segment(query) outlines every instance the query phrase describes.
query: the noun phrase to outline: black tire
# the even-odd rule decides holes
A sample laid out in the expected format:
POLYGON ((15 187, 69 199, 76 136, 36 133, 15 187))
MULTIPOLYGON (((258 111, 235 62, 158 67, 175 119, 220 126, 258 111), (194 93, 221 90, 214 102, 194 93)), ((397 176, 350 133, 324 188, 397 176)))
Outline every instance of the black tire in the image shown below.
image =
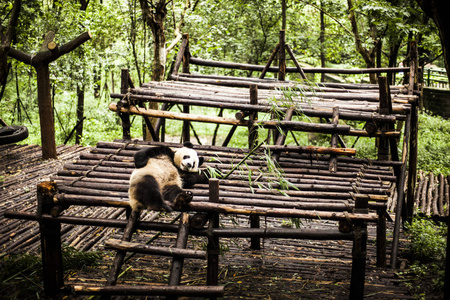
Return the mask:
POLYGON ((0 128, 0 145, 2 145, 19 142, 27 138, 29 134, 28 131, 27 127, 23 126, 6 126, 2 128, 0 128))

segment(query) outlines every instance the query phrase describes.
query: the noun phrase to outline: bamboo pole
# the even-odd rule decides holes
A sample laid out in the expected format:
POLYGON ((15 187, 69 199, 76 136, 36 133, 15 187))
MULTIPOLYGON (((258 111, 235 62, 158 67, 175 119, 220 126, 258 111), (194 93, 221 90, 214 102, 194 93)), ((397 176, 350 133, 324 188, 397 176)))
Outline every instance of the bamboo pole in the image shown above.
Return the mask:
POLYGON ((83 285, 75 285, 70 288, 73 295, 102 295, 111 296, 115 295, 122 296, 175 296, 198 297, 220 297, 224 295, 224 286, 159 286, 155 285, 137 286, 112 286, 98 287, 83 285))
MULTIPOLYGON (((189 258, 200 259, 206 259, 206 251, 191 250, 183 248, 173 247, 170 248, 166 247, 151 246, 143 244, 123 241, 115 239, 109 239, 105 244, 106 249, 112 249, 124 251, 128 252, 132 252, 144 254, 177 257, 189 258)), ((178 283, 172 285, 178 285, 178 283)))
POLYGON ((172 262, 171 270, 169 280, 169 286, 175 286, 179 285, 181 281, 182 271, 184 263, 184 258, 192 257, 195 254, 197 258, 206 259, 206 251, 202 251, 186 250, 189 234, 189 213, 182 213, 179 223, 179 229, 175 246, 175 248, 168 249, 172 254, 174 249, 176 252, 181 251, 181 252, 185 251, 187 253, 184 255, 174 255, 172 262), (192 256, 187 256, 190 252, 192 256))
MULTIPOLYGON (((268 102, 264 100, 259 101, 258 105, 247 104, 246 99, 240 100, 235 98, 217 97, 208 96, 203 99, 202 97, 188 95, 184 96, 179 94, 165 92, 164 94, 155 92, 150 93, 146 93, 139 91, 138 94, 133 94, 129 95, 130 99, 139 101, 162 102, 169 103, 186 104, 198 106, 219 108, 224 109, 236 109, 246 111, 270 112, 271 108, 268 102)), ((340 115, 340 119, 350 120, 373 121, 380 121, 392 123, 398 120, 403 120, 406 118, 401 115, 381 115, 375 111, 377 108, 372 112, 350 110, 345 110, 345 103, 340 103, 341 110, 340 115)), ((300 102, 296 106, 296 114, 317 117, 332 118, 332 109, 329 107, 312 107, 300 102)), ((111 94, 111 98, 122 99, 127 95, 125 94, 111 94)), ((280 107, 280 112, 286 112, 287 108, 280 107)), ((316 101, 311 103, 312 106, 319 105, 316 101)), ((397 110, 397 113, 403 113, 403 110, 397 110)), ((236 116, 236 119, 243 119, 236 116)))
MULTIPOLYGON (((303 73, 323 73, 346 74, 354 74, 387 73, 409 72, 410 69, 406 67, 402 68, 377 68, 355 69, 322 68, 303 68, 303 73)), ((191 57, 189 63, 202 66, 216 67, 236 69, 252 71, 262 71, 265 66, 247 64, 233 63, 221 61, 211 61, 193 57, 191 57)), ((286 68, 286 72, 290 73, 294 73, 299 72, 297 68, 291 67, 286 68)), ((275 73, 279 71, 279 67, 271 67, 266 71, 275 73)))

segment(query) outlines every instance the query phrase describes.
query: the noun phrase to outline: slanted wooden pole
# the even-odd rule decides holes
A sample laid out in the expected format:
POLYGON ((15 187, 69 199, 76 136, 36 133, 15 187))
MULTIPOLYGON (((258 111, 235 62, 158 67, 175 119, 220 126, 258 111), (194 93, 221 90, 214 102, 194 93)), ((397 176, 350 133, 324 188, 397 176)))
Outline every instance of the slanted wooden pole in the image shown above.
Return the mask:
POLYGON ((184 34, 183 35, 183 43, 185 43, 185 49, 183 52, 183 63, 182 72, 185 74, 189 74, 190 72, 190 58, 189 39, 189 35, 190 34, 186 33, 184 34))
POLYGON ((280 44, 277 44, 265 66, 263 68, 259 77, 259 79, 263 79, 268 71, 269 71, 270 67, 271 64, 276 57, 278 53, 280 46, 280 44))
MULTIPOLYGON (((112 286, 116 284, 119 273, 123 264, 126 253, 126 251, 120 250, 116 253, 112 268, 110 270, 108 279, 105 286, 112 286)), ((141 213, 133 210, 130 215, 123 235, 122 240, 127 242, 131 241, 132 236, 135 230, 136 224, 141 213)))
MULTIPOLYGON (((182 213, 179 224, 179 229, 176 242, 175 248, 180 249, 186 249, 189 233, 189 213, 182 213)), ((179 285, 181 281, 182 271, 184 263, 184 258, 180 256, 178 257, 174 257, 172 261, 171 271, 169 279, 169 286, 175 286, 179 285)), ((168 299, 177 299, 177 297, 168 297, 168 299)))

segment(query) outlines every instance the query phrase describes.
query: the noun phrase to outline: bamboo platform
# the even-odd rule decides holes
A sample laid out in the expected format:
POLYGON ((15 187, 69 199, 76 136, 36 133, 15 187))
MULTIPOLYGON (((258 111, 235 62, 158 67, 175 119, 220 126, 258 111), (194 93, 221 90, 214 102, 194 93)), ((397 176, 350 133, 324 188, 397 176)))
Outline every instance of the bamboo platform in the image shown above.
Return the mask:
MULTIPOLYGON (((328 242, 325 247, 338 249, 325 254, 338 259, 329 266, 345 261, 346 267, 337 267, 336 273, 346 276, 345 289, 339 289, 336 295, 357 299, 372 296, 365 287, 370 281, 368 260, 380 267, 386 267, 390 249, 391 266, 397 267, 401 228, 401 212, 412 210, 413 201, 406 201, 407 210, 401 209, 406 195, 409 200, 414 189, 417 129, 417 109, 418 101, 416 57, 412 52, 411 67, 339 71, 356 74, 360 72, 385 73, 410 71, 409 85, 404 87, 388 85, 388 76, 378 77, 379 84, 312 84, 305 81, 285 81, 287 71, 297 72, 305 80, 305 72, 327 72, 331 70, 303 70, 297 62, 281 30, 280 40, 266 65, 257 67, 261 72, 259 78, 228 77, 190 73, 190 64, 252 70, 255 66, 202 60, 191 56, 185 34, 169 81, 148 83, 135 88, 127 69, 122 70, 120 93, 110 95, 115 101, 108 107, 121 118, 123 131, 122 141, 102 142, 75 161, 66 163, 51 180, 37 185, 37 209, 32 212, 13 210, 5 214, 11 218, 38 221, 42 248, 46 297, 58 297, 62 294, 77 295, 101 295, 105 300, 115 295, 186 297, 196 296, 215 298, 227 295, 226 286, 219 280, 226 280, 231 262, 224 265, 220 256, 225 241, 247 240, 251 250, 266 255, 266 241, 270 241, 267 250, 274 251, 282 247, 282 253, 297 249, 286 269, 300 271, 294 261, 307 254, 309 262, 323 262, 320 255, 313 255, 306 243, 328 242), (196 145, 195 150, 206 158, 205 169, 215 171, 208 184, 197 184, 191 190, 194 200, 180 211, 175 224, 164 222, 159 213, 131 211, 128 200, 128 180, 134 168, 133 154, 141 148, 163 144, 176 149, 180 144, 165 143, 165 119, 183 121, 181 141, 190 141, 191 130, 195 134, 194 123, 216 123, 213 140, 216 140, 218 126, 229 126, 229 132, 222 145, 196 145), (64 240, 85 250, 100 244, 115 252, 108 275, 94 285, 66 281, 62 274, 61 244, 64 240), (162 261, 169 261, 170 274, 164 284, 153 279, 137 287, 133 281, 122 284, 118 277, 129 255, 159 256, 162 261), (378 160, 355 158, 356 149, 347 147, 341 136, 369 137, 378 142, 378 160), (319 133, 330 136, 330 147, 319 147, 299 144, 295 137, 297 131, 319 133), (131 138, 130 129, 132 115, 141 115, 154 142, 150 143, 131 138), (187 260, 201 261, 193 267, 203 271, 203 279, 187 285, 182 282, 187 260), (248 128, 248 149, 229 148, 228 145, 239 125, 248 128), (140 238, 140 232, 156 232, 172 237, 172 244, 150 245, 140 238), (388 209, 395 209, 392 244, 387 237, 388 209), (192 114, 191 107, 217 108, 218 116, 192 114), (293 69, 286 68, 285 50, 297 66, 293 69), (278 72, 278 80, 264 79, 266 72, 278 72), (295 145, 284 145, 289 132, 294 136, 295 145), (258 130, 267 130, 267 139, 260 143, 258 130), (375 241, 374 251, 368 256, 368 241, 375 241), (277 53, 280 66, 274 68, 270 66, 277 53), (151 109, 148 103, 162 103, 161 109, 151 109), (407 183, 407 163, 412 176, 407 183), (202 240, 203 248, 196 247, 197 240, 202 240), (288 223, 300 225, 286 228, 288 223), (149 118, 158 118, 155 125, 149 118), (183 73, 177 73, 182 63, 183 73), (170 110, 177 106, 181 112, 170 110)), ((396 293, 378 290, 374 293, 389 298, 396 293)), ((251 283, 258 292, 260 285, 251 283)), ((241 292, 234 289, 231 297, 241 292)), ((327 274, 319 272, 323 281, 327 274)), ((312 279, 309 273, 305 285, 312 279)), ((334 281, 332 273, 327 280, 334 281)), ((295 289, 282 294, 295 293, 295 289)))
MULTIPOLYGON (((267 234, 262 240, 262 250, 248 251, 248 240, 234 237, 223 237, 220 241, 229 248, 220 259, 220 280, 230 283, 230 289, 226 289, 225 300, 239 296, 250 299, 256 299, 264 295, 276 296, 269 284, 278 285, 285 291, 288 287, 293 289, 285 297, 292 299, 299 297, 314 298, 320 288, 325 298, 334 299, 348 297, 352 242, 344 240, 329 240, 279 239, 270 235, 270 228, 284 228, 288 231, 296 227, 291 224, 289 229, 283 221, 291 219, 264 216, 262 226, 267 234), (264 284, 255 286, 254 275, 264 284)), ((118 141, 112 143, 101 143, 90 151, 79 146, 74 153, 60 156, 62 160, 49 162, 58 165, 57 169, 46 168, 44 163, 40 167, 49 171, 46 177, 55 180, 70 199, 70 191, 64 189, 70 182, 77 188, 94 191, 99 189, 92 181, 102 181, 103 189, 118 194, 111 198, 120 201, 124 195, 119 193, 132 169, 131 155, 143 142, 126 143, 118 141), (116 187, 113 192, 110 185, 105 185, 105 181, 113 181, 116 187), (92 171, 85 177, 80 177, 78 171, 86 175, 85 167, 92 171), (112 173, 119 164, 122 169, 121 173, 112 173), (104 177, 118 177, 103 179, 96 172, 103 173, 104 177), (79 155, 75 164, 73 158, 79 155), (60 168, 65 162, 65 169, 60 168)), ((299 191, 289 191, 291 197, 281 197, 289 202, 300 197, 311 197, 311 203, 320 204, 320 193, 336 193, 334 199, 322 203, 346 203, 338 209, 353 205, 351 195, 355 186, 375 192, 387 193, 391 177, 389 167, 372 165, 367 161, 356 164, 343 163, 345 167, 340 168, 335 175, 329 172, 326 160, 311 160, 311 156, 294 153, 281 157, 280 163, 288 170, 292 160, 303 160, 306 166, 313 164, 293 180, 305 195, 293 195, 299 191), (342 187, 332 186, 326 188, 314 183, 316 176, 343 181, 342 187), (354 179, 346 178, 356 167, 361 169, 360 176, 354 179)), ((82 250, 104 249, 108 240, 120 238, 126 222, 125 208, 73 205, 58 218, 67 218, 61 229, 63 242, 82 250), (80 216, 84 219, 110 219, 115 227, 80 225, 68 216, 80 216)), ((3 228, 2 253, 6 254, 15 251, 39 252, 38 224, 12 218, 2 220, 15 223, 3 228)), ((366 293, 376 299, 409 299, 406 288, 399 283, 392 271, 376 268, 374 259, 369 259, 367 273, 370 279, 366 284, 366 293)), ((140 230, 134 237, 133 242, 145 244, 160 230, 158 223, 168 224, 163 235, 155 241, 155 245, 168 248, 176 238, 177 224, 170 225, 177 214, 160 214, 156 212, 146 212, 140 217, 152 230, 140 230)), ((152 282, 165 283, 156 275, 170 268, 170 261, 152 256, 137 255, 140 261, 137 266, 133 260, 127 262, 135 271, 147 269, 152 282), (145 261, 146 268, 141 264, 145 261)), ((225 171, 232 165, 231 156, 243 157, 245 151, 241 149, 230 150, 220 147, 200 147, 199 152, 209 158, 214 157, 219 153, 223 156, 220 163, 225 171)), ((205 282, 205 269, 199 261, 188 259, 183 269, 183 284, 205 282)), ((12 207, 15 211, 28 212, 34 217, 36 210, 35 188, 28 190, 29 201, 20 201, 20 195, 10 198, 18 204, 12 207), (25 206, 30 205, 27 210, 20 209, 25 206)), ((309 221, 301 219, 303 223, 300 227, 307 230, 334 232, 338 226, 338 221, 309 221)), ((239 196, 234 195, 233 184, 224 182, 220 192, 225 194, 222 201, 233 203, 233 199, 252 193, 247 185, 237 184, 239 196), (241 189, 248 189, 245 194, 241 189)), ((80 270, 79 274, 72 275, 66 283, 79 287, 80 281, 102 285, 105 279, 100 275, 85 274, 80 270)), ((376 250, 373 246, 376 239, 375 224, 369 223, 368 247, 369 257, 376 257, 376 250)), ((222 225, 228 227, 246 226, 248 219, 223 216, 222 225)), ((260 195, 261 201, 277 201, 269 199, 276 195, 277 191, 265 191, 255 186, 254 195, 260 195)), ((194 203, 201 203, 206 187, 200 185, 194 189, 194 203)), ((259 175, 256 170, 263 165, 261 160, 256 159, 247 167, 254 170, 255 180, 259 175)), ((194 249, 200 250, 207 240, 201 235, 193 241, 194 249)), ((229 181, 242 182, 243 169, 231 177, 229 181)), ((137 283, 134 276, 126 276, 120 283, 137 283)), ((102 273, 111 263, 106 255, 105 261, 99 269, 102 273)), ((267 184, 271 176, 267 175, 254 181, 267 184)), ((209 165, 217 167, 217 161, 209 161, 209 165)), ((10 163, 19 157, 9 155, 10 163)), ((40 147, 32 147, 36 153, 40 153, 40 147)), ((33 168, 24 172, 28 174, 35 172, 33 168)), ((220 233, 224 236, 230 235, 225 230, 220 233)), ((285 209, 286 204, 282 204, 280 209, 285 209)), ((330 209, 336 209, 331 204, 330 209)), ((11 180, 8 175, 7 182, 11 180)))

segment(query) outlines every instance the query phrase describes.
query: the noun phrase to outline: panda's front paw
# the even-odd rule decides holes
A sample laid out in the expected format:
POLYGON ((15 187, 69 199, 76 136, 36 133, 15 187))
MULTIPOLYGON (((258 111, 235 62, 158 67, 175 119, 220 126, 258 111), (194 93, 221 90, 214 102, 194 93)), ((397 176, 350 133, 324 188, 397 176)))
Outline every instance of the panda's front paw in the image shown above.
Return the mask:
POLYGON ((188 204, 192 201, 193 196, 192 192, 188 191, 183 191, 175 198, 174 202, 174 206, 176 210, 181 210, 185 209, 188 204))

